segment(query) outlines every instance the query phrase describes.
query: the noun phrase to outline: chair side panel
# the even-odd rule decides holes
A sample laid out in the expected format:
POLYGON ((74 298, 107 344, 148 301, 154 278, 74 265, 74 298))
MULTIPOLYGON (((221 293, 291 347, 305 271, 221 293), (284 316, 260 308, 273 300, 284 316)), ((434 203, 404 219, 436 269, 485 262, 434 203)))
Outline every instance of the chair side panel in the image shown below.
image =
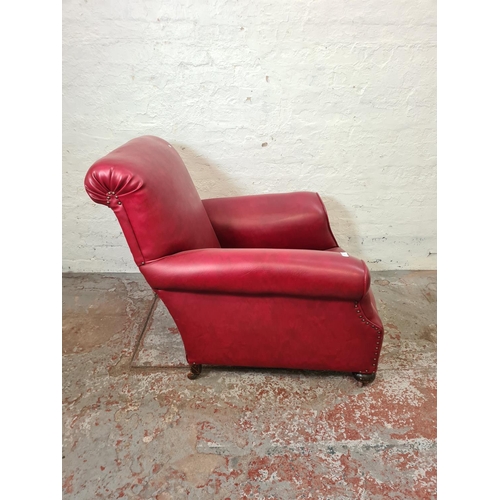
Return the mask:
POLYGON ((372 373, 376 371, 384 331, 357 313, 359 306, 356 302, 288 297, 245 296, 199 293, 156 291, 169 310, 177 325, 185 346, 188 363, 236 366, 322 370, 372 373))

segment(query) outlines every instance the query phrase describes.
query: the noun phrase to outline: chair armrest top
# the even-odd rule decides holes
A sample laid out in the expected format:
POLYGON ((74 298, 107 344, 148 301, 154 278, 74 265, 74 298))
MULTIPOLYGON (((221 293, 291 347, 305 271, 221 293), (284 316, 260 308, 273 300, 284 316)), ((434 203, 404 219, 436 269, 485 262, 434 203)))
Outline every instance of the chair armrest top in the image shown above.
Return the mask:
POLYGON ((370 288, 370 276, 366 264, 361 260, 335 252, 325 252, 312 250, 282 249, 201 249, 177 253, 146 264, 140 268, 144 276, 153 289, 162 290, 249 295, 279 295, 305 297, 317 297, 342 300, 361 300, 370 288))
POLYGON ((308 192, 256 195, 208 199, 202 201, 222 248, 286 248, 323 250, 338 246, 332 233, 325 208, 322 201, 317 193, 308 192))

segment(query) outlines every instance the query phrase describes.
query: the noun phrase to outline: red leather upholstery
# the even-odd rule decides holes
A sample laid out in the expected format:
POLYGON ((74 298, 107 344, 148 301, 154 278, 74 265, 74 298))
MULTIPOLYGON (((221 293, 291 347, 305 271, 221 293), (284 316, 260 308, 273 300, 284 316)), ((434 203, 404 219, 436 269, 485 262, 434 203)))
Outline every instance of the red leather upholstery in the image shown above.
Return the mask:
POLYGON ((117 216, 135 260, 148 282, 168 308, 179 328, 189 363, 350 371, 368 375, 376 372, 383 335, 383 328, 370 287, 369 272, 364 262, 347 255, 338 245, 331 231, 323 203, 317 194, 307 192, 221 198, 201 201, 185 166, 170 144, 156 137, 148 136, 132 140, 95 163, 85 177, 85 189, 95 202, 110 206, 117 216))
POLYGON ((330 228, 327 214, 323 204, 318 194, 310 192, 298 192, 294 193, 274 194, 208 199, 202 201, 219 240, 221 246, 227 248, 278 248, 323 250, 338 246, 330 228))
POLYGON ((273 295, 311 297, 319 297, 342 300, 358 301, 362 299, 369 289, 370 279, 368 270, 364 262, 352 257, 344 257, 338 253, 291 249, 214 249, 196 250, 178 253, 145 265, 140 269, 148 282, 156 290, 168 290, 221 293, 248 295, 273 295))
POLYGON ((85 187, 90 197, 97 203, 110 206, 115 212, 134 257, 135 262, 139 265, 175 252, 197 248, 220 247, 203 205, 184 163, 172 146, 164 140, 149 135, 129 141, 92 165, 85 178, 85 187))
POLYGON ((183 338, 189 363, 218 365, 321 370, 372 373, 376 371, 382 336, 381 329, 358 313, 354 302, 322 299, 275 296, 246 296, 231 294, 172 292, 159 290, 158 294, 169 310, 183 338))

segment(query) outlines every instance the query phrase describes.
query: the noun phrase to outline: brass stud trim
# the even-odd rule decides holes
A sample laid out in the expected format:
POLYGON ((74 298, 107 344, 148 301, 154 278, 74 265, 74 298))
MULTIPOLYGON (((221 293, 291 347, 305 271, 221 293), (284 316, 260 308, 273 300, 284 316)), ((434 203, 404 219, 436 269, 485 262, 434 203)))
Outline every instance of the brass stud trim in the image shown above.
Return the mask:
MULTIPOLYGON (((362 323, 368 325, 374 330, 375 330, 377 335, 376 340, 376 344, 374 347, 372 368, 377 366, 378 358, 380 354, 381 344, 382 331, 380 328, 364 317, 364 313, 360 305, 359 307, 357 301, 354 305, 355 309, 355 314, 360 318, 362 323)), ((370 373, 370 370, 365 370, 359 373, 370 373)))

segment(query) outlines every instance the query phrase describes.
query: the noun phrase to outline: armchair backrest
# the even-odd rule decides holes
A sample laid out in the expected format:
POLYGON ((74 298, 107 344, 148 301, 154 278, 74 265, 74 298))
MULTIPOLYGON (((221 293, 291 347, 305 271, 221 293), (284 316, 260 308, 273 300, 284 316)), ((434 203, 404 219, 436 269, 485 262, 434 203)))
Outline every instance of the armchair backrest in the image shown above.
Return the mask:
POLYGON ((152 136, 143 136, 130 141, 110 153, 93 164, 85 177, 85 188, 91 199, 97 203, 110 206, 115 212, 137 265, 185 250, 220 247, 218 240, 193 182, 181 158, 171 145, 162 139, 152 136))

